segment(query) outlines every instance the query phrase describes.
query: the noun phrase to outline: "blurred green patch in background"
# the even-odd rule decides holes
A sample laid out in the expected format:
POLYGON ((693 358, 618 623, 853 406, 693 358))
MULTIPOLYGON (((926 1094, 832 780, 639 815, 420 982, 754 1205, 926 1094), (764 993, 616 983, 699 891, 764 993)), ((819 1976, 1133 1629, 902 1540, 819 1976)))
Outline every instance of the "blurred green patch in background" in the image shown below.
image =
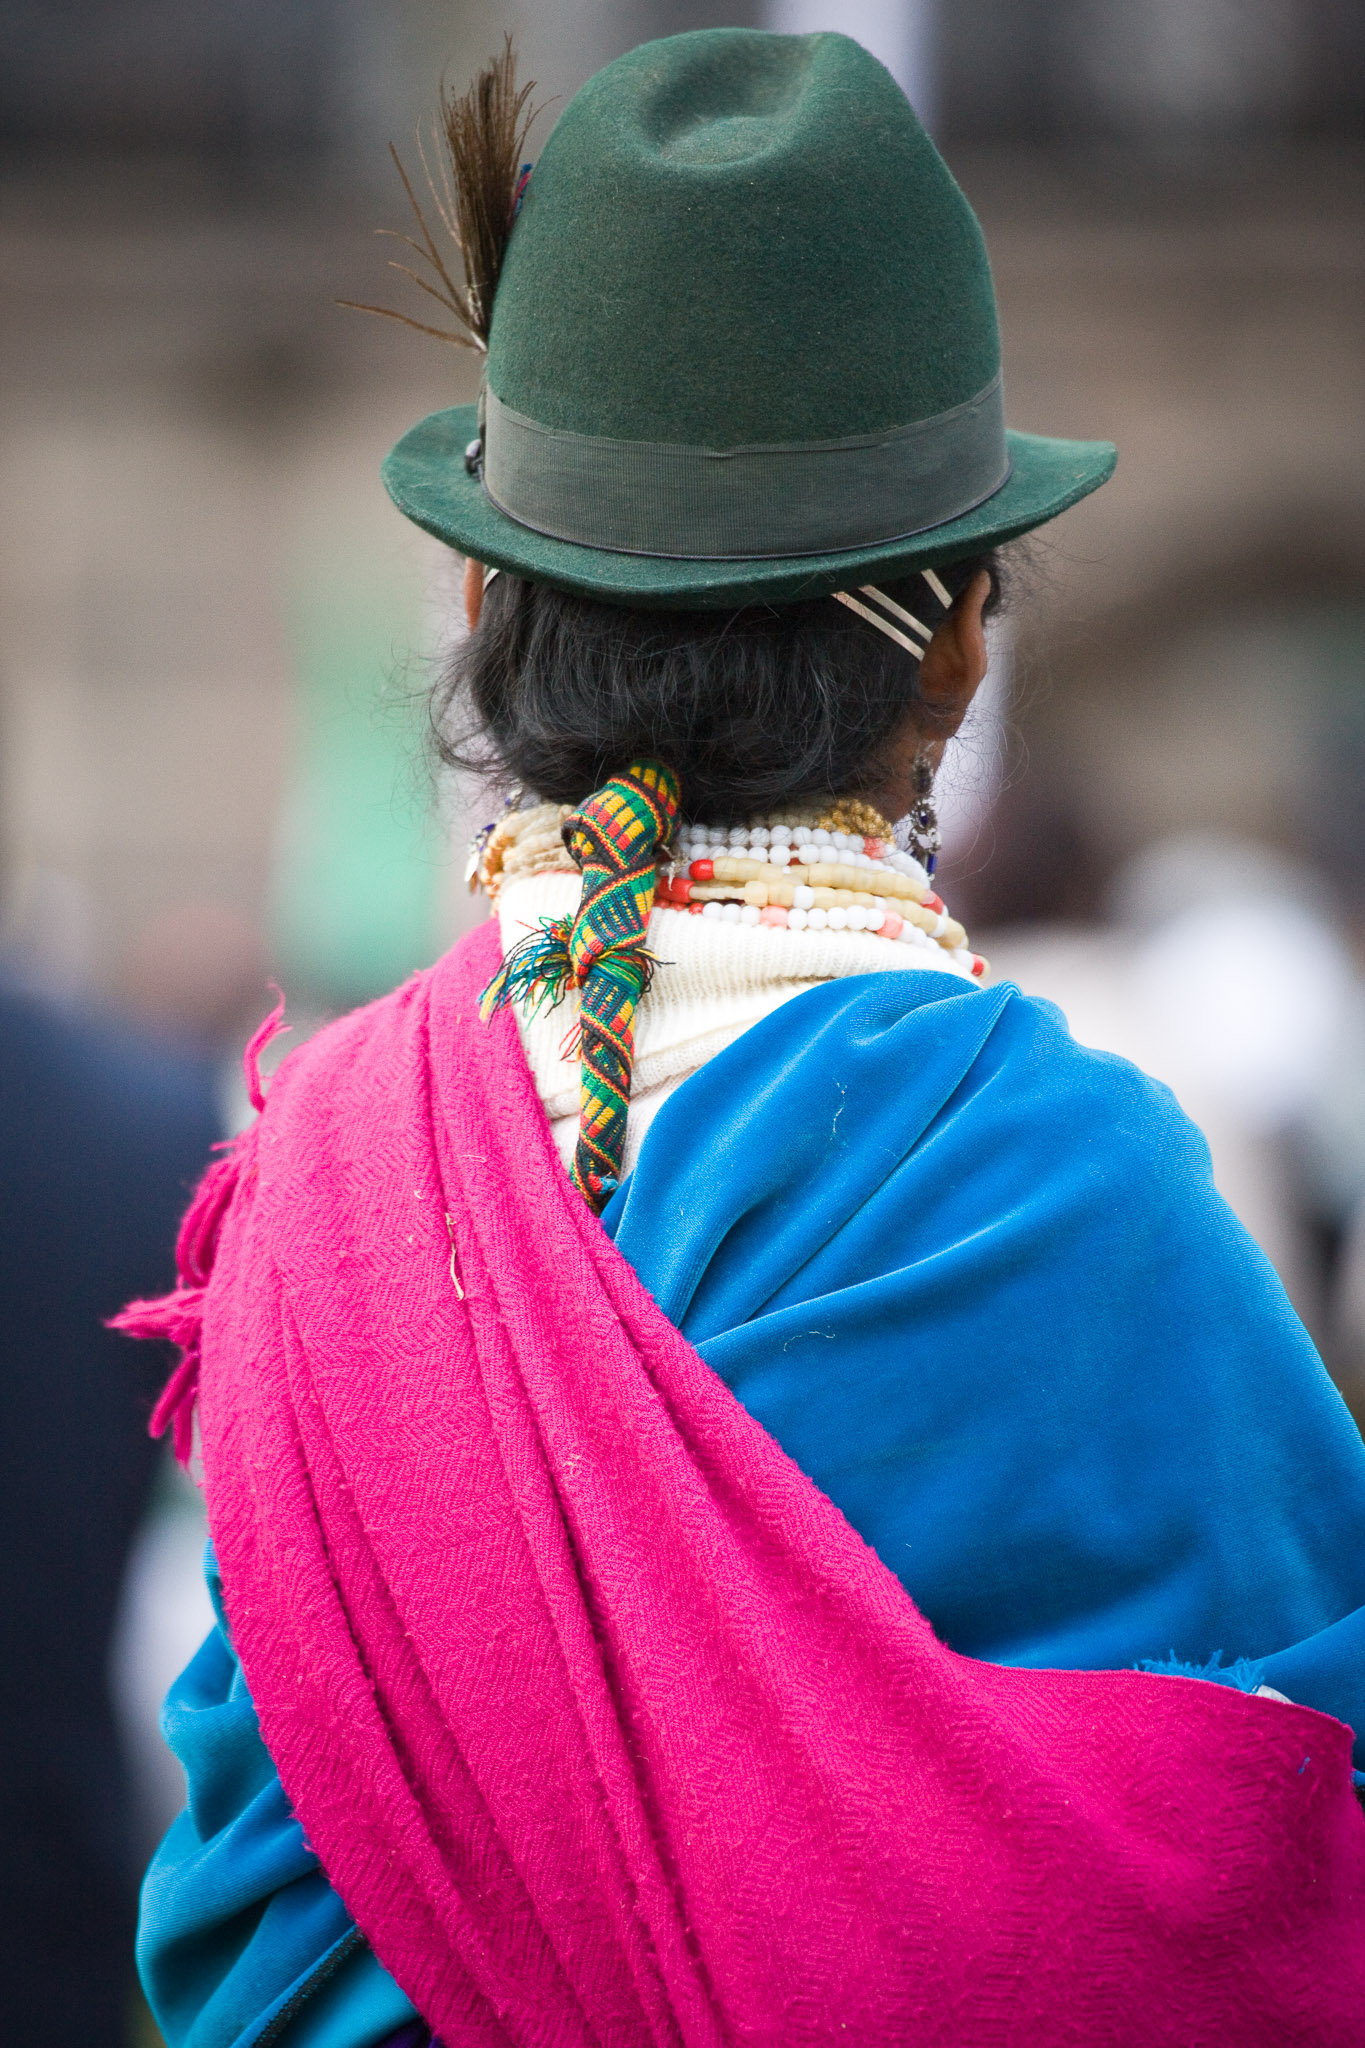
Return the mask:
POLYGON ((286 617, 296 678, 296 724, 293 763, 281 808, 269 906, 273 950, 289 988, 329 1009, 345 1008, 379 995, 437 956, 443 943, 441 921, 445 858, 426 738, 426 670, 410 651, 422 641, 420 605, 399 578, 386 579, 373 556, 346 560, 331 554, 298 576, 287 600, 286 617))

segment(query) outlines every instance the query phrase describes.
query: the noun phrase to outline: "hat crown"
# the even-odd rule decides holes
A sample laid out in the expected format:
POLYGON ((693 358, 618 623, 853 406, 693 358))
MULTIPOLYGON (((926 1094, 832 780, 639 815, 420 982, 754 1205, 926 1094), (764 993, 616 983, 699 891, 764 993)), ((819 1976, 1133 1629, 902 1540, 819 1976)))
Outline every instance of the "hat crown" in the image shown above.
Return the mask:
POLYGON ((737 28, 688 33, 638 47, 594 76, 563 112, 536 165, 504 263, 489 341, 488 384, 502 405, 546 427, 588 436, 719 449, 837 440, 923 421, 975 398, 999 371, 999 343, 988 261, 975 215, 890 74, 856 42, 834 32, 792 37, 737 28))

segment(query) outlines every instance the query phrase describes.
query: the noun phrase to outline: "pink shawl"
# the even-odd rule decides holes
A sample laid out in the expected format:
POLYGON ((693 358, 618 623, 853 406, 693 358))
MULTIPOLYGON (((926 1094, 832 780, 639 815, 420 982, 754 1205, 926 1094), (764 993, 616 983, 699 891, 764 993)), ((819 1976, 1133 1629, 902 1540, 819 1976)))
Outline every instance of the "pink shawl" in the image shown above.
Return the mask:
POLYGON ((207 1495, 236 1645, 281 1780, 328 1875, 375 1951, 449 2048, 797 2044, 1349 2044, 1365 2038, 1365 1822, 1351 1788, 1348 1729, 1318 1713, 1180 1678, 984 1666, 942 1647, 897 1581, 663 1317, 561 1170, 509 1017, 479 1024, 475 998, 500 957, 488 926, 395 995, 327 1029, 282 1066, 261 1120, 221 1169, 195 1245, 205 1290, 199 1389, 207 1495))

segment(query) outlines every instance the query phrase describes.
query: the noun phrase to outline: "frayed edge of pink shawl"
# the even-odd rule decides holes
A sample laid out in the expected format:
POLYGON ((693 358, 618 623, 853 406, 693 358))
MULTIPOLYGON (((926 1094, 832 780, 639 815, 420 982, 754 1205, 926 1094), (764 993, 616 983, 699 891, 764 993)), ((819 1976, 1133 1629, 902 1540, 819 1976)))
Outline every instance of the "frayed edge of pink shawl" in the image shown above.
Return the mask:
MULTIPOLYGON (((108 1321, 108 1327, 134 1338, 170 1341, 180 1349, 179 1358, 151 1414, 148 1434, 157 1439, 170 1430, 177 1462, 188 1468, 194 1451, 194 1419, 198 1391, 203 1305, 223 1223, 239 1181, 243 1135, 225 1142, 201 1179, 181 1224, 176 1247, 177 1287, 160 1298, 132 1301, 108 1321)), ((277 1035, 289 1029, 282 1021, 286 998, 272 983, 277 1004, 252 1035, 243 1053, 243 1072, 251 1104, 258 1113, 264 1109, 265 1097, 259 1069, 260 1056, 277 1035)))
POLYGON ((260 1057, 276 1037, 293 1028, 284 1023, 285 997, 278 985, 270 982, 269 987, 277 999, 274 1008, 262 1021, 246 1045, 243 1055, 243 1072, 252 1106, 259 1113, 265 1108, 265 1096, 259 1069, 260 1057))

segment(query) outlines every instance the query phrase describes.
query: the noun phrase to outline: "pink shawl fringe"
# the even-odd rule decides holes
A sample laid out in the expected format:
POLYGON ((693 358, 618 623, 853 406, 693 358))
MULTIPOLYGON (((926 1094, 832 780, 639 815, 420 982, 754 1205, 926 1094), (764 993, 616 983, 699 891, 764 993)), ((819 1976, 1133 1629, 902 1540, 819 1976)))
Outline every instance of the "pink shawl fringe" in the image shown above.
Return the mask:
MULTIPOLYGON (((135 1338, 169 1341, 178 1347, 181 1355, 151 1414, 148 1433, 157 1438, 171 1430, 175 1457, 186 1468, 192 1461, 200 1360, 200 1341, 205 1289, 213 1264, 223 1221, 236 1190, 239 1175, 238 1140, 229 1140, 204 1175, 181 1224, 176 1246, 177 1286, 169 1295, 152 1300, 135 1300, 109 1320, 109 1327, 135 1338)), ((283 1030, 284 995, 276 988, 276 1005, 254 1032, 243 1052, 243 1070, 252 1107, 259 1113, 266 1105, 258 1063, 264 1050, 283 1030)))
MULTIPOLYGON (((897 1581, 665 1320, 566 1180, 508 1018, 479 1025, 475 1000, 499 956, 488 926, 394 996, 328 1029, 284 1063, 255 1129, 210 1172, 181 1237, 181 1284, 156 1325, 187 1348, 161 1406, 180 1432, 198 1372, 208 1502, 237 1650, 285 1789, 329 1876, 377 1953, 449 2048, 719 2048, 725 2044, 1111 2044, 1357 2044, 1365 2035, 1365 1822, 1351 1788, 1349 1730, 1318 1713, 1193 1681, 1140 1674, 1009 1670, 960 1658, 938 1642, 897 1581)), ((156 1322, 142 1304, 123 1327, 156 1322)))

